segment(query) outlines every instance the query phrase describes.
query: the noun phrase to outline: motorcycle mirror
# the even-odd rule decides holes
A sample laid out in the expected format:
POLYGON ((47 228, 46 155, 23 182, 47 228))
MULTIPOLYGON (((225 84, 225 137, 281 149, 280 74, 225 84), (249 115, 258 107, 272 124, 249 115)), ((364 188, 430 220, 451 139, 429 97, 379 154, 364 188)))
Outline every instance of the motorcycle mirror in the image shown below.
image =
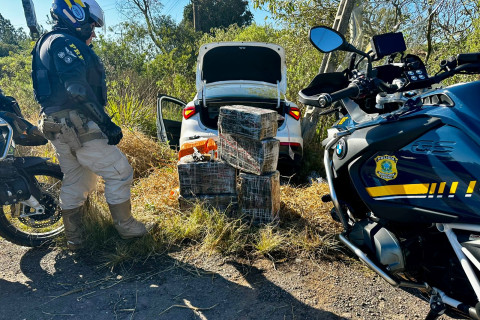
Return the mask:
POLYGON ((347 42, 346 41, 343 35, 339 33, 335 30, 328 27, 322 26, 318 26, 311 29, 309 33, 309 37, 311 42, 317 49, 323 53, 328 53, 344 47, 347 42))

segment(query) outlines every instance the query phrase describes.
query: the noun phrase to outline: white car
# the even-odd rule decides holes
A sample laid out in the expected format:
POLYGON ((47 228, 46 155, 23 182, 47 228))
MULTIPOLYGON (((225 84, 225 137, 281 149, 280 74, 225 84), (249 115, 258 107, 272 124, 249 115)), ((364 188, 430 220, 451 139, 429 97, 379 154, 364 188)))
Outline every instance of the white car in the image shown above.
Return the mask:
POLYGON ((275 44, 252 42, 220 42, 205 44, 200 47, 197 63, 196 76, 196 94, 192 101, 185 103, 178 99, 162 94, 158 96, 157 107, 157 134, 160 141, 169 142, 171 146, 179 147, 186 142, 201 138, 211 138, 218 139, 218 129, 217 124, 220 107, 228 105, 244 105, 275 110, 279 115, 279 124, 276 137, 280 142, 279 169, 298 169, 303 155, 303 139, 301 133, 300 119, 301 115, 300 111, 296 104, 286 100, 287 79, 285 57, 285 50, 280 46, 275 44), (180 122, 180 107, 182 110, 180 122))

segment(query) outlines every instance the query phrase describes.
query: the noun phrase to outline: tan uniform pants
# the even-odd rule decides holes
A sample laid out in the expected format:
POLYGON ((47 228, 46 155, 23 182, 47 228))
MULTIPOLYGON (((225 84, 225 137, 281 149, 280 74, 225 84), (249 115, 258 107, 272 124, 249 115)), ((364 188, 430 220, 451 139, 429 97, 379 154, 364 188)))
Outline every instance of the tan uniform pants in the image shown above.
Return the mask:
MULTIPOLYGON (((73 152, 68 144, 61 142, 59 138, 62 133, 57 133, 52 141, 51 141, 55 148, 62 172, 64 174, 60 196, 60 205, 63 210, 73 209, 82 206, 88 195, 95 188, 97 175, 102 177, 105 181, 105 195, 107 203, 115 205, 122 203, 130 199, 130 188, 133 177, 133 171, 126 157, 116 146, 108 145, 106 139, 96 139, 82 143, 82 147, 73 152)), ((89 128, 89 132, 101 131, 93 121, 89 121, 87 124, 89 128)))

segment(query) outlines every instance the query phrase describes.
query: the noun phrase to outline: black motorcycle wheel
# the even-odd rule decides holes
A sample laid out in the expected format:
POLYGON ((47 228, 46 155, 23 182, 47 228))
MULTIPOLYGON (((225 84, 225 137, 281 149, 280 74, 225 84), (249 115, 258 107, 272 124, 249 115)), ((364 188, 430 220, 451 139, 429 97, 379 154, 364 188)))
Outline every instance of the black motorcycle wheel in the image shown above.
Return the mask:
POLYGON ((23 204, 18 203, 13 205, 0 206, 0 236, 13 243, 24 246, 33 247, 41 246, 49 243, 56 237, 63 232, 64 228, 59 205, 58 206, 61 182, 63 176, 59 165, 51 163, 44 163, 25 169, 28 174, 34 177, 42 192, 42 198, 37 200, 45 207, 45 213, 41 215, 31 216, 20 216, 20 213, 28 213, 31 208, 23 204))

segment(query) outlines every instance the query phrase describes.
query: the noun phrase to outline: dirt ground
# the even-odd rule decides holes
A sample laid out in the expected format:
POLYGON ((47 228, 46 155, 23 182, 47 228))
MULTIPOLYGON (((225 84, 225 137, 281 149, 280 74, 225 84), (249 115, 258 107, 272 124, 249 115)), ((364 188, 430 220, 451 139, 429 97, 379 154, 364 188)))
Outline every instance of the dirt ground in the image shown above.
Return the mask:
POLYGON ((73 255, 56 249, 36 249, 21 247, 0 239, 0 319, 53 319, 57 320, 66 319, 199 319, 203 320, 264 319, 389 319, 397 320, 424 319, 428 311, 428 303, 392 287, 375 275, 355 263, 354 271, 344 262, 298 260, 274 265, 270 260, 262 259, 251 263, 226 260, 216 257, 198 259, 187 263, 181 262, 181 252, 151 259, 147 262, 114 272, 93 264, 85 257, 73 255))

